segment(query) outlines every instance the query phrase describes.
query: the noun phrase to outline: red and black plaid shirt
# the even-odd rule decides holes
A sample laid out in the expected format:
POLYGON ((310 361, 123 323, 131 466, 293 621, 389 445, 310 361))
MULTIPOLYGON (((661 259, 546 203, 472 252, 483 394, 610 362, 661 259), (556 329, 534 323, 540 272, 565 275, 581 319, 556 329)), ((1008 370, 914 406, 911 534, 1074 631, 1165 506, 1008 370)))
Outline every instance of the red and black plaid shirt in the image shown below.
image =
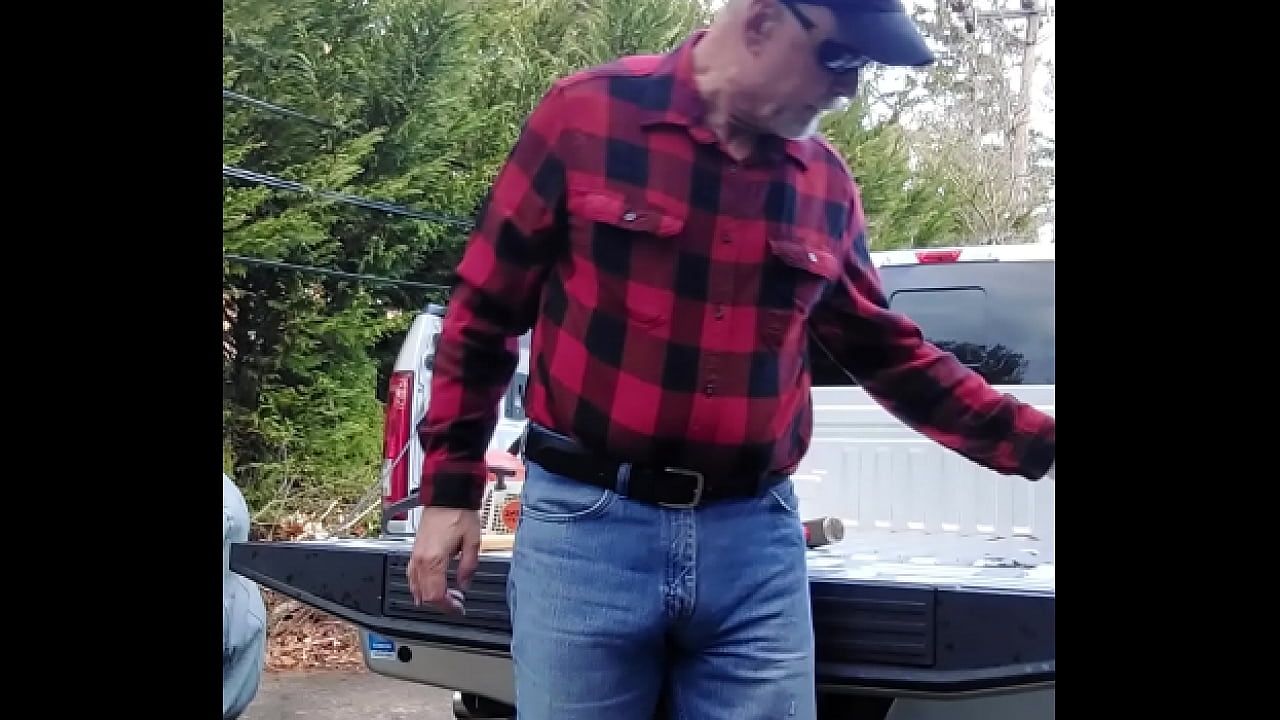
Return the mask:
POLYGON ((809 447, 812 419, 806 325, 879 402, 903 421, 943 445, 998 472, 1040 478, 1055 458, 1055 420, 996 391, 952 356, 925 342, 913 322, 889 310, 868 254, 864 216, 857 190, 840 156, 820 138, 799 142, 765 139, 745 163, 732 161, 703 121, 704 106, 693 85, 690 51, 700 32, 668 55, 630 57, 560 80, 534 110, 492 188, 460 266, 434 365, 429 409, 419 431, 425 453, 421 493, 428 505, 478 508, 485 469, 483 460, 516 359, 515 337, 534 328, 526 403, 528 418, 618 460, 692 468, 716 477, 793 471, 809 447))

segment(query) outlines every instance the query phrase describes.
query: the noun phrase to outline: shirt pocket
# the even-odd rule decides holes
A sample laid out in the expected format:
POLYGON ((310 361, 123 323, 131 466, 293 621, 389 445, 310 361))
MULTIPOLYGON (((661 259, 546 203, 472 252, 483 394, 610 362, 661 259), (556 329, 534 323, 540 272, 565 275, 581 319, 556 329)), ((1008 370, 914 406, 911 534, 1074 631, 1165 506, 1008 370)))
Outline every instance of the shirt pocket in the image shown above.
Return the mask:
POLYGON ((842 265, 826 239, 795 234, 771 236, 768 241, 769 249, 764 268, 760 297, 761 334, 767 348, 775 350, 792 344, 803 335, 805 324, 814 308, 822 299, 831 285, 839 281, 842 265))
POLYGON ((668 322, 675 304, 674 292, 677 243, 685 228, 685 215, 649 201, 606 188, 570 186, 567 200, 573 268, 565 277, 565 286, 571 297, 589 310, 598 309, 639 326, 654 327, 668 322))

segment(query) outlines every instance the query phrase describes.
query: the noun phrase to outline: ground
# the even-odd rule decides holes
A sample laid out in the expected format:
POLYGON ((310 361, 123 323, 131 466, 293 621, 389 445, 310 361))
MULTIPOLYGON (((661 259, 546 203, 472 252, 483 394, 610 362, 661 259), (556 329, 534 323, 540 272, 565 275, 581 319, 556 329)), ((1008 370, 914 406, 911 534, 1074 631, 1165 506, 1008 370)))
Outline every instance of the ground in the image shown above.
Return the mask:
POLYGON ((359 649, 357 633, 353 626, 268 590, 263 590, 268 613, 268 638, 265 669, 257 695, 240 720, 438 720, 453 720, 452 692, 372 674, 366 670, 359 649))
POLYGON ((401 720, 453 720, 452 692, 384 677, 361 670, 307 670, 309 671, 268 672, 263 677, 258 693, 240 720, 401 720))

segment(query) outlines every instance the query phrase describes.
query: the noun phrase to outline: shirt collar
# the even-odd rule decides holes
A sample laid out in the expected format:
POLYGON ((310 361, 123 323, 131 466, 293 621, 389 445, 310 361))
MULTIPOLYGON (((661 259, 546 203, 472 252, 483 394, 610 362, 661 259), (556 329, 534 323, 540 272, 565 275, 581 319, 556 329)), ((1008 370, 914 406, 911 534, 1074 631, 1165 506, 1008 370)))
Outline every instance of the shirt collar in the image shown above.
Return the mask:
MULTIPOLYGON (((716 143, 716 136, 704 123, 706 105, 697 90, 693 75, 693 48, 705 35, 706 29, 695 31, 682 43, 663 57, 648 78, 648 87, 643 100, 639 119, 643 127, 665 124, 685 126, 698 142, 716 143)), ((805 142, 788 140, 775 136, 761 136, 758 152, 762 158, 773 159, 782 151, 803 169, 807 167, 808 148, 805 142)))

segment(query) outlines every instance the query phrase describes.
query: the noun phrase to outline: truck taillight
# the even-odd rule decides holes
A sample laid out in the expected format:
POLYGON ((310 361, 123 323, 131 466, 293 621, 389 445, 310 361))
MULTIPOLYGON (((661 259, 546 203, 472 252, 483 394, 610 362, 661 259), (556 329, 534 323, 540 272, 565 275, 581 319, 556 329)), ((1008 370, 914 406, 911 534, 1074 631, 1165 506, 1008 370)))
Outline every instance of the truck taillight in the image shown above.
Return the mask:
MULTIPOLYGON (((384 430, 383 491, 384 507, 403 500, 408 494, 410 454, 408 448, 412 433, 412 399, 414 374, 411 370, 392 373, 389 383, 384 430)), ((408 514, 402 511, 391 518, 395 520, 405 520, 408 514)))
POLYGON ((954 262, 958 260, 961 254, 961 250, 956 249, 944 250, 918 251, 916 257, 919 263, 941 263, 954 262))

